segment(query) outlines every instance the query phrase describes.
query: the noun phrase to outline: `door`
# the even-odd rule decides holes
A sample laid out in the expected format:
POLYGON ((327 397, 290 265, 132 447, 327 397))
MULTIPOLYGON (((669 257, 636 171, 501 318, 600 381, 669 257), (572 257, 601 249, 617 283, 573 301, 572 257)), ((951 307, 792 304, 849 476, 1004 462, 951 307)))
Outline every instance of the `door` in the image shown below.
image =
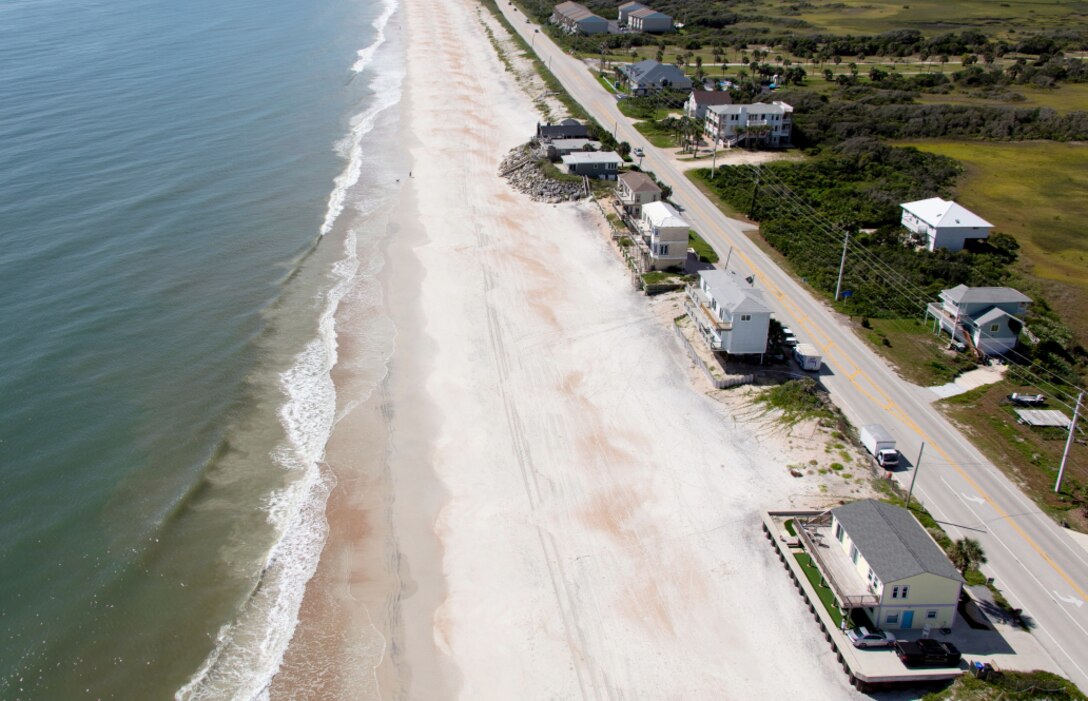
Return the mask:
POLYGON ((907 610, 902 614, 901 628, 908 629, 912 627, 912 624, 914 612, 911 610, 907 610))

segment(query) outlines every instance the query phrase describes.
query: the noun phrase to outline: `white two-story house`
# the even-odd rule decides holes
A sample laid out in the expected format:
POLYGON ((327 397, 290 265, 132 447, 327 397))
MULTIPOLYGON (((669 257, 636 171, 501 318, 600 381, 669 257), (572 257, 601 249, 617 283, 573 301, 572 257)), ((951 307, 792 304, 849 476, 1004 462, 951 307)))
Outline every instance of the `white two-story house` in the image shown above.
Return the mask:
POLYGON ((983 356, 1000 355, 1014 348, 1024 325, 1023 318, 1031 301, 1029 297, 1012 288, 1002 287, 970 287, 959 285, 940 293, 938 303, 928 303, 926 316, 934 319, 937 331, 947 332, 956 340, 971 344, 983 356))
POLYGON ((739 144, 784 147, 790 144, 792 132, 792 106, 784 102, 776 101, 770 103, 711 105, 706 108, 704 127, 704 132, 708 138, 724 146, 731 147, 739 144))
POLYGON ((640 225, 644 242, 650 251, 646 265, 647 270, 659 270, 683 266, 686 261, 690 226, 670 204, 660 201, 654 201, 642 205, 640 225))
POLYGON ((955 251, 963 249, 967 239, 987 239, 993 225, 957 203, 935 197, 928 199, 901 204, 902 213, 901 222, 903 226, 914 233, 925 237, 927 249, 931 251, 939 248, 955 251))
POLYGON ((908 510, 876 500, 867 499, 840 506, 830 511, 830 534, 833 541, 815 549, 828 551, 815 558, 840 597, 853 600, 840 603, 847 609, 858 603, 875 625, 883 628, 902 629, 921 628, 927 625, 937 628, 952 626, 964 580, 940 547, 908 510), (852 597, 842 591, 853 591, 858 595, 852 597))
POLYGON ((771 311, 764 303, 759 291, 741 286, 733 273, 721 270, 704 270, 699 272, 699 283, 688 287, 685 308, 711 351, 727 353, 731 355, 761 355, 766 352, 771 311))

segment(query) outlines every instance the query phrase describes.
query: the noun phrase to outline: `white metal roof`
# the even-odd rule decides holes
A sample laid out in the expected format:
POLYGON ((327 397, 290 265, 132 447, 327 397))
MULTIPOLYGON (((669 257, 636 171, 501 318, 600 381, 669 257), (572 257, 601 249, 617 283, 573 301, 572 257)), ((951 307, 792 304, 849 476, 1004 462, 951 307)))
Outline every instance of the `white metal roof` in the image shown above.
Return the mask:
POLYGON ((930 226, 939 227, 983 227, 990 228, 994 225, 953 201, 947 201, 938 197, 923 200, 901 204, 901 208, 911 213, 930 226))
POLYGON ((611 163, 622 164, 622 158, 613 152, 577 152, 562 156, 562 163, 567 164, 604 163, 611 163))
POLYGON ((743 288, 737 283, 733 274, 723 270, 704 270, 699 272, 700 277, 705 281, 710 293, 720 306, 728 310, 732 313, 770 313, 769 309, 763 304, 762 295, 756 290, 743 288))
POLYGON ((1059 410, 1015 409, 1016 413, 1024 423, 1033 426, 1050 426, 1064 428, 1068 428, 1072 421, 1059 410))
POLYGON ((644 218, 650 222, 653 226, 661 228, 690 228, 689 224, 685 221, 673 207, 664 202, 657 201, 642 205, 642 211, 644 218))
POLYGON ((1012 288, 1004 287, 970 287, 962 284, 942 292, 940 297, 955 304, 968 303, 1002 304, 1011 303, 1030 303, 1032 299, 1012 288))

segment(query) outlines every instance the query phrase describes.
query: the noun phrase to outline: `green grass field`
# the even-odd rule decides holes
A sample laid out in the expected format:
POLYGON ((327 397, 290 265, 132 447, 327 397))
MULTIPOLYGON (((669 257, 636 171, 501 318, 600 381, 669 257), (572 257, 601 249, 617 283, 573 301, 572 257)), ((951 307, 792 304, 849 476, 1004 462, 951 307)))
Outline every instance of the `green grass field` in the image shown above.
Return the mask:
POLYGON ((1043 282, 1051 302, 1068 324, 1083 338, 1088 337, 1088 310, 1084 302, 1088 287, 1088 238, 1084 235, 1088 217, 1088 143, 1033 142, 1000 143, 986 142, 922 141, 909 144, 923 150, 951 157, 965 164, 966 172, 957 189, 956 200, 995 225, 995 230, 1013 235, 1022 246, 1021 258, 1027 272, 1043 282))
POLYGON ((917 29, 929 34, 973 28, 991 34, 1004 35, 1024 30, 1025 24, 1036 30, 1062 28, 1075 21, 1083 22, 1088 14, 1088 3, 1076 0, 1001 0, 959 0, 955 3, 944 0, 842 0, 822 9, 802 12, 799 18, 813 25, 820 31, 839 34, 876 34, 902 28, 917 29))
POLYGON ((1088 111, 1088 84, 1066 83, 1057 88, 1050 89, 1024 85, 1011 85, 1008 89, 1023 96, 1024 101, 1013 101, 991 100, 960 93, 954 93, 947 95, 923 94, 916 100, 921 103, 933 104, 999 105, 1024 108, 1039 107, 1047 107, 1063 113, 1073 111, 1088 111))

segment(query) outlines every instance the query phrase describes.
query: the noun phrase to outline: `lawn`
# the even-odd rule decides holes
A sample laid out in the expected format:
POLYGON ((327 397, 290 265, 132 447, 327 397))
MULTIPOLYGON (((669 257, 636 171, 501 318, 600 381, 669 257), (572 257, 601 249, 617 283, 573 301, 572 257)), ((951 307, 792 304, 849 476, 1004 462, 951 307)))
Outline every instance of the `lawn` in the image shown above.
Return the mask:
POLYGON ((830 587, 823 582, 823 577, 808 553, 799 552, 794 555, 810 583, 816 591, 825 608, 833 620, 836 627, 840 627, 842 623, 842 615, 835 603, 835 597, 830 587))
MULTIPOLYGON (((1060 428, 1034 428, 1018 423, 1014 408, 1004 400, 1011 391, 1030 392, 1035 390, 1003 382, 940 401, 937 406, 964 428, 974 444, 1049 512, 1081 531, 1088 530, 1088 464, 1088 447, 1074 441, 1067 464, 1062 495, 1054 494, 1053 489, 1067 433, 1060 428)), ((1053 401, 1045 408, 1058 409, 1070 416, 1071 410, 1053 401)))
POLYGON ((693 249, 701 261, 712 264, 719 262, 719 256, 713 248, 692 229, 689 233, 689 247, 693 249))
POLYGON ((1000 142, 919 141, 908 144, 923 150, 952 157, 966 165, 966 173, 957 187, 956 200, 995 225, 995 230, 1015 236, 1021 246, 1021 260, 1026 272, 1045 283, 1048 300, 1082 340, 1088 337, 1088 309, 1083 302, 1088 289, 1088 240, 1083 233, 1088 217, 1088 144, 1049 142, 1000 142))
POLYGON ((855 327, 856 332, 871 343, 875 350, 893 363, 905 380, 923 386, 933 386, 951 382, 957 374, 977 367, 968 355, 947 349, 948 336, 937 337, 927 325, 917 319, 869 319, 869 328, 859 325, 855 327))
POLYGON ((666 148, 675 147, 679 145, 674 132, 670 130, 660 128, 656 122, 644 121, 634 123, 635 128, 648 139, 653 146, 661 148, 666 148))
POLYGON ((611 80, 605 76, 598 74, 597 78, 603 87, 611 93, 615 94, 618 92, 612 80, 611 80))

